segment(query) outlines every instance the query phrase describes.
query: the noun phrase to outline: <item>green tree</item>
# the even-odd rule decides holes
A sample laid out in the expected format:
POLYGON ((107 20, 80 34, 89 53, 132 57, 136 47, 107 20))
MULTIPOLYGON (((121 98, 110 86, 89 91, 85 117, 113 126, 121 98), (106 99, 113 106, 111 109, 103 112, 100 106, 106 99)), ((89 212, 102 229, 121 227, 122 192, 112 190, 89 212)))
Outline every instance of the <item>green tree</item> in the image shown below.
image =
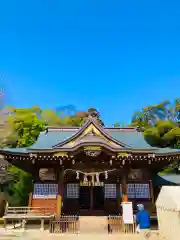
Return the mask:
POLYGON ((174 145, 177 141, 179 137, 179 133, 178 132, 180 129, 177 124, 177 123, 165 120, 159 120, 153 127, 147 128, 144 132, 144 134, 145 138, 149 144, 153 146, 164 147, 173 147, 174 145))
POLYGON ((144 133, 145 138, 150 145, 160 147, 170 147, 174 148, 179 146, 178 141, 179 143, 180 137, 180 126, 179 122, 180 118, 180 100, 178 99, 174 99, 176 100, 172 103, 166 100, 167 101, 162 102, 159 104, 143 108, 141 111, 135 113, 132 119, 132 122, 131 126, 135 126, 140 128, 144 133))
POLYGON ((17 176, 13 173, 13 174, 8 172, 7 169, 7 162, 5 168, 5 161, 0 160, 1 164, 2 163, 0 167, 0 216, 1 218, 4 214, 5 207, 6 203, 9 199, 10 193, 10 189, 13 183, 17 180, 17 176))
POLYGON ((100 112, 95 108, 89 108, 88 111, 88 115, 89 115, 97 119, 98 123, 102 126, 104 126, 104 122, 102 120, 100 116, 100 112))
POLYGON ((115 127, 119 127, 124 128, 126 125, 122 122, 123 123, 117 122, 116 123, 115 122, 113 126, 115 127))
POLYGON ((56 111, 50 110, 46 109, 48 110, 42 110, 41 117, 44 122, 45 120, 46 125, 51 126, 81 126, 84 122, 85 118, 78 112, 74 115, 69 115, 61 114, 61 117, 56 114, 56 111))
POLYGON ((63 124, 63 120, 57 115, 55 111, 48 109, 44 109, 43 111, 42 109, 41 116, 42 121, 44 121, 47 126, 62 126, 63 124))
POLYGON ((8 120, 11 115, 13 111, 13 108, 7 107, 0 110, 0 146, 2 147, 7 144, 6 143, 8 138, 12 133, 12 129, 8 123, 8 120))
POLYGON ((29 174, 21 170, 14 166, 10 166, 8 170, 9 174, 12 175, 16 176, 17 181, 10 185, 9 192, 9 204, 12 206, 25 206, 28 204, 29 194, 32 190, 33 185, 32 182, 32 176, 29 174))
MULTIPOLYGON (((5 141, 1 141, 1 145, 8 147, 26 147, 32 145, 37 139, 39 135, 40 131, 45 130, 45 122, 41 118, 41 112, 40 108, 35 106, 29 109, 11 109, 11 114, 9 114, 6 122, 8 127, 10 130, 10 134, 7 136, 5 141)), ((11 165, 8 170, 9 174, 17 176, 17 181, 12 183, 7 182, 2 185, 8 187, 9 198, 8 198, 10 205, 26 205, 28 198, 28 196, 32 182, 30 175, 19 169, 11 165)))
POLYGON ((12 114, 8 119, 9 126, 11 127, 12 131, 12 132, 8 138, 9 143, 6 144, 9 146, 16 147, 26 147, 32 145, 37 139, 41 131, 45 130, 45 123, 39 116, 38 110, 37 107, 36 108, 22 109, 14 109, 13 113, 12 114))
POLYGON ((146 128, 152 127, 160 120, 168 120, 169 114, 171 111, 170 105, 171 106, 169 101, 166 100, 166 101, 159 103, 160 104, 145 107, 140 111, 136 111, 132 118, 132 122, 131 124, 132 126, 136 126, 140 128, 143 132, 146 128))
POLYGON ((114 127, 121 127, 121 124, 119 122, 115 122, 117 123, 114 123, 114 127))
MULTIPOLYGON (((135 126, 140 128, 143 133, 146 140, 151 146, 163 148, 165 147, 176 148, 180 148, 180 99, 178 98, 173 102, 167 101, 167 100, 159 104, 143 108, 141 111, 135 113, 132 119, 131 126, 135 126)), ((180 162, 176 161, 168 167, 164 172, 176 172, 180 162)))

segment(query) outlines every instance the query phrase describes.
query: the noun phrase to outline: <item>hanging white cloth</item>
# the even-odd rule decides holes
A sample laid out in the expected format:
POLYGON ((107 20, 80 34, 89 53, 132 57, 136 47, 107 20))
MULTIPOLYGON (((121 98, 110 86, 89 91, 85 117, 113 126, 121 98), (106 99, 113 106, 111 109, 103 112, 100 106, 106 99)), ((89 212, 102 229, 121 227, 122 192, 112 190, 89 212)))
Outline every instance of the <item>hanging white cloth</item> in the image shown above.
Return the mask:
POLYGON ((80 172, 76 171, 76 179, 79 179, 79 173, 80 172))
POLYGON ((87 182, 88 181, 87 176, 88 175, 84 174, 84 182, 87 182))
POLYGON ((100 183, 99 182, 99 173, 97 171, 96 176, 96 182, 100 183))

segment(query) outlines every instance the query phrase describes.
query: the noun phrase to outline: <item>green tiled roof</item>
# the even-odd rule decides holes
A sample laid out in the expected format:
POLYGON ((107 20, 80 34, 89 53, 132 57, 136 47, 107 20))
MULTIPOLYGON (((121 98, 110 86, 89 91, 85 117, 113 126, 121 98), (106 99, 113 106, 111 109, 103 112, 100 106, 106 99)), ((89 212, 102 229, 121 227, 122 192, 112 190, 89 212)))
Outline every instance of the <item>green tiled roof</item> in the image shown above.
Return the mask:
POLYGON ((14 153, 28 153, 28 152, 27 148, 3 148, 3 151, 6 151, 14 153))
MULTIPOLYGON (((146 149, 152 150, 152 152, 160 153, 161 154, 180 152, 180 150, 167 148, 155 148, 149 145, 145 140, 142 133, 137 131, 136 129, 130 128, 120 129, 122 128, 105 128, 99 130, 105 133, 104 134, 108 138, 112 138, 116 143, 117 149, 122 147, 123 146, 130 149, 141 150, 146 149)), ((81 129, 79 128, 49 128, 47 132, 41 132, 36 142, 31 146, 27 148, 16 148, 10 149, 4 148, 3 151, 5 151, 17 153, 30 153, 31 151, 42 150, 49 150, 53 149, 56 145, 60 144, 65 141, 78 134, 82 131, 88 126, 88 121, 81 129)), ((66 144, 62 146, 67 146, 66 144)), ((98 141, 97 138, 96 141, 98 141)))
MULTIPOLYGON (((50 131, 46 134, 45 132, 42 132, 39 137, 35 144, 34 144, 28 149, 52 149, 53 146, 66 140, 74 135, 77 131, 78 130, 71 130, 73 131, 68 130, 64 130, 62 131, 59 130, 55 131, 50 131)), ((153 149, 145 140, 142 134, 142 133, 135 131, 120 131, 118 128, 117 131, 113 130, 113 131, 106 129, 106 132, 113 138, 121 143, 125 143, 123 144, 128 145, 132 148, 141 149, 146 149, 150 148, 153 149)))
MULTIPOLYGON (((147 143, 144 138, 142 133, 132 130, 134 131, 122 131, 118 129, 117 130, 113 129, 106 129, 106 132, 113 138, 121 143, 123 143, 130 146, 130 148, 137 149, 156 149, 156 151, 160 153, 174 152, 179 151, 178 149, 162 148, 157 149, 158 148, 154 148, 147 143)), ((56 145, 68 139, 74 135, 77 131, 76 129, 68 130, 64 129, 62 130, 52 131, 50 130, 46 135, 46 132, 41 132, 39 136, 37 141, 33 145, 28 148, 29 150, 42 149, 51 149, 56 145)), ((14 149, 9 149, 13 152, 19 152, 24 153, 28 151, 24 148, 16 148, 14 149)))
POLYGON ((162 153, 175 152, 173 153, 177 152, 180 152, 180 149, 176 149, 166 148, 159 148, 158 147, 157 152, 162 153))
POLYGON ((62 131, 58 130, 56 131, 49 131, 46 135, 46 132, 41 132, 38 138, 38 139, 35 144, 28 148, 31 149, 52 149, 53 146, 64 141, 73 136, 76 132, 75 130, 69 131, 70 130, 66 131, 64 130, 62 131))
POLYGON ((117 131, 113 130, 107 130, 108 134, 112 137, 118 141, 130 146, 131 146, 131 148, 147 149, 149 148, 153 149, 153 147, 148 144, 145 140, 141 132, 135 131, 119 131, 117 128, 117 131))

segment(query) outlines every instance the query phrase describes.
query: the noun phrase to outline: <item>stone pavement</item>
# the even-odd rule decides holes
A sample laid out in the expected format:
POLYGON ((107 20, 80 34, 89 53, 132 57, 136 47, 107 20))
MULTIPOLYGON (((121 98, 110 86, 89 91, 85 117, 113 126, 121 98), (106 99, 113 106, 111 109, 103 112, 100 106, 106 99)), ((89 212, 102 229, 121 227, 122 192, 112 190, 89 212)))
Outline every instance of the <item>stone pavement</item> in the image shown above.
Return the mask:
POLYGON ((90 233, 107 234, 108 231, 107 226, 107 217, 103 216, 81 216, 80 221, 80 233, 84 234, 85 233, 90 233))
MULTIPOLYGON (((114 234, 110 235, 101 233, 93 233, 80 234, 74 235, 76 234, 50 234, 47 230, 43 232, 42 232, 38 230, 27 230, 24 232, 21 230, 9 230, 5 231, 1 229, 0 236, 0 240, 22 240, 26 239, 27 240, 42 240, 40 239, 49 240, 55 240, 60 238, 64 240, 72 240, 72 236, 74 240, 85 240, 83 239, 90 240, 95 239, 95 238, 99 240, 142 240, 142 238, 138 235, 132 235, 126 234, 128 235, 120 234, 114 234)), ((161 239, 157 236, 157 234, 152 232, 150 237, 148 239, 146 238, 143 239, 152 240, 157 240, 161 239)))
MULTIPOLYGON (((85 240, 83 239, 90 240, 96 240, 94 239, 103 240, 109 240, 107 239, 114 240, 142 240, 142 239, 139 235, 135 234, 119 234, 115 233, 111 235, 108 235, 107 226, 107 218, 102 216, 91 216, 93 217, 85 216, 81 216, 80 223, 80 234, 70 234, 66 233, 62 234, 50 234, 48 230, 46 230, 42 232, 40 230, 40 225, 27 225, 28 229, 24 231, 21 229, 12 229, 12 227, 10 224, 7 228, 7 230, 4 230, 4 228, 0 228, 0 240, 25 240, 23 239, 30 240, 55 240, 60 238, 63 240, 72 240, 72 236, 74 240, 85 240)), ((148 239, 146 238, 143 239, 152 240, 159 240, 159 237, 154 232, 151 232, 151 235, 148 239)), ((48 226, 46 226, 46 229, 48 229, 48 226)))

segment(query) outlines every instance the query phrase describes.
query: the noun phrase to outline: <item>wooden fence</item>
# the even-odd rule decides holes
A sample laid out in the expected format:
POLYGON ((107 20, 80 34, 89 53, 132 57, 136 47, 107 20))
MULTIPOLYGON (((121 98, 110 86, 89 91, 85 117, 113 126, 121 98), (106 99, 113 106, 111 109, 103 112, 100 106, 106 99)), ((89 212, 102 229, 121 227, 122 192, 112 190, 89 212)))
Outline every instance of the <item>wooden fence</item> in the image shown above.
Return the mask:
POLYGON ((79 217, 75 215, 71 215, 73 216, 62 216, 58 219, 52 220, 50 223, 50 232, 53 233, 72 233, 76 234, 79 233, 80 230, 79 217))
POLYGON ((115 216, 109 215, 107 219, 108 228, 108 232, 109 234, 114 233, 120 233, 131 234, 135 234, 136 232, 136 225, 135 216, 134 219, 134 223, 132 224, 124 224, 122 216, 115 216))

